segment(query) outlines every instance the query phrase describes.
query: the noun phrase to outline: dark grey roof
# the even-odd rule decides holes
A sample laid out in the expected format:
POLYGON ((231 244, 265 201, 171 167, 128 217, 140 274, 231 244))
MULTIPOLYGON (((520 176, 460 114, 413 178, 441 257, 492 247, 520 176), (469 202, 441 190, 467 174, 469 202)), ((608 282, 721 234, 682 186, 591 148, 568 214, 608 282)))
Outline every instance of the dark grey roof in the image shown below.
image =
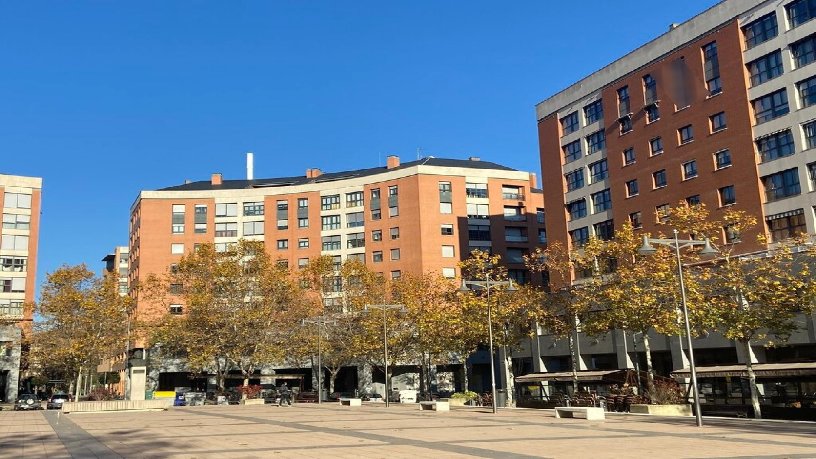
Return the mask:
MULTIPOLYGON (((382 167, 339 172, 324 173, 314 178, 308 178, 304 176, 245 180, 223 180, 222 185, 212 185, 210 181, 198 181, 176 186, 162 188, 157 191, 194 191, 224 189, 241 189, 275 187, 299 185, 310 183, 319 183, 371 176, 387 172, 389 169, 382 167)), ((517 170, 488 161, 474 160, 449 159, 428 157, 420 160, 403 163, 396 168, 390 170, 398 170, 420 165, 424 165, 444 167, 455 167, 488 170, 516 171, 517 170)))

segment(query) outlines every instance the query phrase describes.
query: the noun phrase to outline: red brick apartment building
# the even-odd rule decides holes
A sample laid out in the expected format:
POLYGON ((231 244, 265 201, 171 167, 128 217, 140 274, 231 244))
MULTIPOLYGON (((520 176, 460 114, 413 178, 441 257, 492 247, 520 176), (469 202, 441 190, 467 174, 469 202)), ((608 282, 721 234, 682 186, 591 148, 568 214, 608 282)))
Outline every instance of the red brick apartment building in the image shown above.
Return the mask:
MULTIPOLYGON (((329 255, 339 263, 355 257, 389 278, 397 278, 403 273, 436 272, 450 278, 458 277, 458 263, 474 249, 488 250, 501 255, 512 277, 523 283, 531 280, 523 264, 523 255, 546 241, 542 193, 537 187, 535 175, 474 158, 466 160, 427 158, 402 164, 397 156, 389 156, 385 167, 329 173, 309 168, 303 176, 254 180, 248 163, 248 180, 226 180, 219 174, 213 174, 210 180, 188 183, 159 190, 141 192, 131 209, 129 256, 129 279, 131 283, 145 279, 149 274, 164 272, 199 243, 214 243, 219 250, 241 238, 262 240, 270 254, 294 267, 301 266, 314 256, 329 255)), ((164 367, 152 372, 159 389, 173 389, 184 369, 164 367)), ((183 305, 173 305, 167 313, 183 313, 183 305)))
POLYGON ((35 301, 37 251, 40 221, 42 178, 6 175, 0 174, 0 208, 2 208, 2 225, 0 229, 0 322, 0 384, 0 401, 11 402, 16 400, 20 381, 21 334, 31 330, 32 312, 25 309, 22 305, 35 301))
MULTIPOLYGON (((815 234, 816 178, 816 19, 816 0, 759 1, 725 0, 682 24, 672 24, 664 34, 536 105, 544 197, 547 204, 546 224, 550 241, 561 241, 572 247, 580 246, 589 237, 612 238, 615 227, 628 220, 645 234, 657 235, 666 208, 681 201, 705 203, 715 216, 728 207, 744 210, 765 224, 753 234, 742 234, 739 249, 746 253, 765 248, 755 241, 758 232, 774 243, 802 233, 815 234)), ((545 334, 534 344, 540 352, 532 363, 535 370, 559 371, 576 358, 582 369, 633 368, 643 357, 632 337, 618 331, 603 341, 580 336, 578 351, 571 355, 545 334)), ((751 356, 741 355, 732 343, 718 336, 697 339, 702 364, 736 364, 752 358, 757 363, 816 358, 815 318, 802 317, 806 327, 783 349, 766 349, 757 343, 751 356)), ((664 374, 687 365, 676 338, 655 336, 657 369, 664 374)), ((733 235, 723 228, 723 239, 730 243, 733 235)))

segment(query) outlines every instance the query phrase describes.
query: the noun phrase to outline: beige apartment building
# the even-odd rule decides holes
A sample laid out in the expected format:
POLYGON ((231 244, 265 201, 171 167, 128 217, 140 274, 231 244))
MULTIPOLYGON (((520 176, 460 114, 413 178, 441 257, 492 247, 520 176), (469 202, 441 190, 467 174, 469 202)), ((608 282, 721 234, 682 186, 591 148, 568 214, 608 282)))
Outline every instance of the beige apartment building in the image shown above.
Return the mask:
POLYGON ((23 334, 30 332, 33 317, 31 311, 24 308, 24 304, 31 303, 35 300, 35 289, 37 250, 40 218, 42 178, 6 175, 0 174, 0 208, 2 208, 2 227, 0 227, 0 401, 11 402, 16 400, 20 378, 21 345, 23 334))
MULTIPOLYGON (((250 162, 247 179, 231 180, 214 173, 210 180, 187 183, 153 191, 142 191, 131 208, 129 280, 132 286, 152 273, 164 273, 184 255, 202 243, 215 243, 217 251, 243 238, 264 241, 268 253, 292 267, 303 266, 309 259, 322 255, 329 255, 339 264, 348 259, 357 258, 388 278, 396 278, 405 273, 435 272, 452 279, 459 275, 458 263, 474 249, 487 250, 501 255, 512 277, 519 282, 541 281, 530 277, 523 264, 523 256, 533 248, 545 243, 543 196, 537 185, 535 175, 474 158, 465 160, 433 158, 401 163, 397 156, 389 156, 385 167, 327 173, 311 168, 303 176, 262 179, 254 179, 250 162)), ((185 385, 185 370, 177 366, 151 367, 152 388, 163 390, 185 385)), ((365 383, 365 376, 350 375, 345 389, 352 390, 365 383)), ((182 314, 184 305, 170 305, 169 314, 182 314)), ((329 294, 324 301, 333 303, 329 294)))
MULTIPOLYGON (((744 210, 765 224, 752 234, 740 234, 739 250, 746 253, 767 248, 755 241, 758 234, 765 235, 772 244, 800 234, 816 234, 816 28, 816 2, 809 0, 759 1, 725 0, 686 22, 672 25, 666 33, 537 104, 537 113, 543 189, 548 208, 546 219, 549 238, 579 248, 589 237, 612 238, 615 227, 628 220, 642 233, 655 235, 669 205, 705 203, 715 216, 728 207, 744 210)), ((636 337, 618 331, 603 339, 580 336, 573 356, 553 338, 543 333, 533 344, 532 371, 568 370, 575 359, 581 369, 596 370, 643 367, 643 348, 636 337)), ((750 360, 761 363, 816 361, 816 324, 813 317, 802 317, 801 328, 784 348, 765 348, 757 344, 750 355, 743 355, 733 343, 715 334, 694 340, 698 366, 738 364, 750 360)), ((653 358, 659 373, 666 374, 689 365, 677 337, 652 336, 653 358)), ((703 390, 713 394, 727 390, 722 380, 706 380, 703 390)), ((724 227, 721 241, 735 243, 734 234, 724 227)), ((765 380, 769 388, 789 382, 765 380)))

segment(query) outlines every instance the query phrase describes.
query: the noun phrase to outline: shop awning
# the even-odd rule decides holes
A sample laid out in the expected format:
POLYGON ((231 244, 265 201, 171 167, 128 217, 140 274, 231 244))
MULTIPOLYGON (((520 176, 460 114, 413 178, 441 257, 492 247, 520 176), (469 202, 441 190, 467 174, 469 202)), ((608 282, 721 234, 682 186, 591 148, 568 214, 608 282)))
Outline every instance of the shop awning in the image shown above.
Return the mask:
MULTIPOLYGON (((754 372, 757 377, 785 377, 808 376, 816 375, 816 362, 800 362, 798 363, 758 363, 753 365, 754 372)), ((744 364, 737 365, 727 365, 717 366, 697 367, 696 370, 698 377, 747 377, 747 371, 744 364)), ((690 368, 684 368, 671 373, 675 378, 686 378, 690 377, 690 368)))
MULTIPOLYGON (((521 376, 514 378, 518 382, 530 382, 553 381, 573 381, 573 372, 547 372, 545 373, 534 373, 521 376)), ((624 372, 627 370, 595 370, 591 371, 577 371, 577 377, 579 381, 602 381, 612 374, 624 372)))

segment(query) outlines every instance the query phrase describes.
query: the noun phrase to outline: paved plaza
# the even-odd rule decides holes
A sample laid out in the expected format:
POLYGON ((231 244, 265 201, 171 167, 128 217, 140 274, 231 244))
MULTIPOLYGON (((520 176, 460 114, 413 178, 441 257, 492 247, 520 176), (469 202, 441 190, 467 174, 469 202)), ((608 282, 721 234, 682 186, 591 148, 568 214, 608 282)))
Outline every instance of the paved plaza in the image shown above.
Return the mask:
POLYGON ((816 457, 816 424, 808 423, 715 419, 706 419, 707 425, 701 429, 694 426, 693 418, 661 418, 631 415, 611 415, 603 422, 555 418, 551 410, 505 409, 495 415, 485 408, 453 408, 451 412, 419 412, 417 405, 365 405, 361 407, 344 407, 328 404, 301 404, 290 408, 271 406, 217 406, 174 408, 165 412, 127 412, 60 415, 56 412, 0 412, 0 458, 40 457, 65 458, 171 457, 176 458, 241 458, 298 457, 343 458, 379 457, 416 459, 427 457, 443 458, 616 457, 642 458, 661 457, 778 457, 807 458, 816 457))

